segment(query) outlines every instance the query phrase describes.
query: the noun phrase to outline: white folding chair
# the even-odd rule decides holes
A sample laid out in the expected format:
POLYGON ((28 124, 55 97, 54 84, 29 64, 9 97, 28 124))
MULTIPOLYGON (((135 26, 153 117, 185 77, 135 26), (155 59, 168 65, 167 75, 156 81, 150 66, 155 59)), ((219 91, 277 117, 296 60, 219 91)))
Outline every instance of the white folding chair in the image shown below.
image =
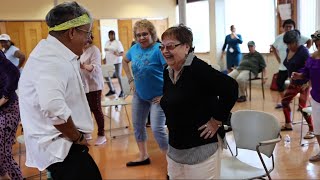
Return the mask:
MULTIPOLYGON (((123 89, 124 97, 114 98, 116 99, 103 100, 101 103, 102 107, 109 107, 109 111, 110 117, 109 116, 110 121, 110 127, 109 131, 110 135, 111 138, 115 138, 118 136, 112 136, 112 130, 118 129, 127 128, 132 125, 131 124, 130 119, 128 114, 126 106, 132 104, 132 101, 127 98, 130 94, 130 85, 129 85, 127 77, 121 77, 121 80, 123 89), (116 128, 112 128, 112 107, 115 106, 115 107, 120 106, 120 105, 124 107, 127 117, 128 125, 123 127, 116 128)), ((128 134, 122 134, 125 135, 130 135, 128 134)), ((107 117, 109 117, 108 116, 104 115, 107 117)))
POLYGON ((274 168, 274 158, 273 153, 276 143, 281 142, 280 131, 280 126, 277 118, 271 114, 263 112, 251 110, 241 110, 233 113, 231 119, 231 124, 233 131, 236 147, 236 154, 235 156, 223 158, 221 164, 221 179, 252 179, 267 176, 271 180, 270 173, 274 168), (250 150, 256 152, 261 162, 261 166, 257 167, 250 165, 238 159, 238 148, 241 149, 250 150), (261 154, 263 154, 267 157, 272 159, 272 167, 267 167, 261 154))
POLYGON ((114 65, 104 64, 102 66, 101 64, 102 75, 103 73, 104 81, 106 82, 108 77, 112 77, 113 73, 115 72, 115 68, 114 65))

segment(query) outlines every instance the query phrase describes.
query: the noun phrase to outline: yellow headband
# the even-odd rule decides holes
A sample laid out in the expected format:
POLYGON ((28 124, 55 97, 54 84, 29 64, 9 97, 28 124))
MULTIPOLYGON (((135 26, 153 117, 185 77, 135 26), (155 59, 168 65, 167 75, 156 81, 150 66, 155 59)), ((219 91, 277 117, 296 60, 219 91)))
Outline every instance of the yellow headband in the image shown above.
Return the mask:
POLYGON ((52 31, 61 31, 66 30, 71 28, 76 27, 87 24, 91 23, 91 20, 87 14, 83 14, 83 15, 76 18, 70 20, 58 25, 56 25, 53 27, 49 27, 49 32, 52 31))

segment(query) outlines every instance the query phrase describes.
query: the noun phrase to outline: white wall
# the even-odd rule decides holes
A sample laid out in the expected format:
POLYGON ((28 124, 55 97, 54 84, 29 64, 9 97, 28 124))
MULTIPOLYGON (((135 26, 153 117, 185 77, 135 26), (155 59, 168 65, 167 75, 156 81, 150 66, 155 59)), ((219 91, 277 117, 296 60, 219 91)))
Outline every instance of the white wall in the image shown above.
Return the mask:
POLYGON ((316 2, 317 5, 316 10, 317 14, 316 19, 316 26, 317 28, 315 29, 320 30, 320 1, 318 0, 316 2))
POLYGON ((100 32, 101 44, 101 48, 102 58, 106 57, 105 56, 105 52, 104 50, 106 41, 109 40, 108 33, 111 29, 112 30, 115 32, 115 37, 118 41, 119 40, 118 31, 118 23, 117 19, 104 19, 100 20, 100 32))
MULTIPOLYGON (((175 25, 175 9, 176 5, 175 0, 110 0, 75 0, 80 4, 87 8, 92 14, 95 19, 120 19, 143 18, 169 18, 169 26, 175 25)), ((44 20, 47 13, 54 5, 54 0, 1 0, 0 20, 44 20)), ((58 0, 58 3, 64 2, 68 0, 58 0)))

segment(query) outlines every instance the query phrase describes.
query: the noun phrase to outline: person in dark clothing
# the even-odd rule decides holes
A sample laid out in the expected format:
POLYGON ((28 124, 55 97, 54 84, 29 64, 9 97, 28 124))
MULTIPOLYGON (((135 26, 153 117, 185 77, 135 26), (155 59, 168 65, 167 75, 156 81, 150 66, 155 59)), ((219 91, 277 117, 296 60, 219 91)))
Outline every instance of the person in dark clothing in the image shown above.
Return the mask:
POLYGON ((20 116, 18 103, 18 99, 17 95, 15 91, 17 88, 20 75, 20 72, 16 66, 7 59, 4 53, 0 49, 0 179, 23 179, 21 171, 18 165, 13 158, 12 150, 12 146, 15 141, 15 137, 18 125, 20 120, 20 116))
POLYGON ((230 77, 214 69, 209 65, 194 55, 192 46, 193 42, 193 36, 191 30, 187 27, 183 25, 168 28, 162 35, 162 42, 160 48, 168 66, 164 71, 164 80, 163 95, 160 102, 166 116, 169 133, 169 145, 167 155, 169 177, 173 179, 219 179, 220 175, 220 160, 221 143, 225 136, 223 125, 227 120, 230 113, 238 97, 238 85, 236 81, 230 77))
MULTIPOLYGON (((283 65, 287 68, 288 72, 288 77, 291 77, 292 72, 296 72, 303 68, 304 68, 306 61, 310 56, 307 48, 302 45, 299 45, 300 33, 298 30, 292 30, 285 33, 283 40, 286 45, 287 43, 287 55, 285 59, 283 65)), ((301 79, 295 80, 291 79, 288 87, 285 92, 282 102, 283 111, 285 118, 285 123, 280 130, 285 131, 293 131, 292 125, 290 104, 295 96, 300 92, 299 103, 299 111, 306 107, 306 103, 309 96, 309 92, 310 86, 307 79, 301 79)), ((307 122, 309 127, 309 131, 307 133, 304 137, 306 139, 310 139, 315 137, 313 130, 313 125, 311 116, 306 113, 301 112, 307 122)))

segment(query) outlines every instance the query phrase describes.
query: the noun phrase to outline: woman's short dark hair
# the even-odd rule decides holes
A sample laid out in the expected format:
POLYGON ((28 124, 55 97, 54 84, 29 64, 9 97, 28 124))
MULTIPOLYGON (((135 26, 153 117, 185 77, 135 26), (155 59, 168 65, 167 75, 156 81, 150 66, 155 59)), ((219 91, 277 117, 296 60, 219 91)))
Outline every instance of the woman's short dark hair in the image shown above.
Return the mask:
POLYGON ((298 42, 300 38, 300 31, 298 30, 292 30, 288 31, 284 34, 283 41, 285 44, 289 44, 298 42))
POLYGON ((115 31, 111 30, 107 33, 110 35, 115 35, 115 31))
POLYGON ((231 25, 230 27, 230 31, 232 31, 234 29, 234 25, 231 25))
POLYGON ((295 26, 296 24, 294 23, 296 22, 291 19, 288 19, 284 21, 282 25, 282 26, 284 29, 285 25, 292 24, 295 30, 295 26))
POLYGON ((191 30, 191 29, 186 26, 182 24, 177 25, 179 26, 174 26, 169 28, 162 34, 161 38, 162 40, 167 37, 169 37, 177 39, 180 43, 184 44, 188 44, 190 47, 189 53, 190 52, 194 51, 193 44, 193 34, 191 30))

